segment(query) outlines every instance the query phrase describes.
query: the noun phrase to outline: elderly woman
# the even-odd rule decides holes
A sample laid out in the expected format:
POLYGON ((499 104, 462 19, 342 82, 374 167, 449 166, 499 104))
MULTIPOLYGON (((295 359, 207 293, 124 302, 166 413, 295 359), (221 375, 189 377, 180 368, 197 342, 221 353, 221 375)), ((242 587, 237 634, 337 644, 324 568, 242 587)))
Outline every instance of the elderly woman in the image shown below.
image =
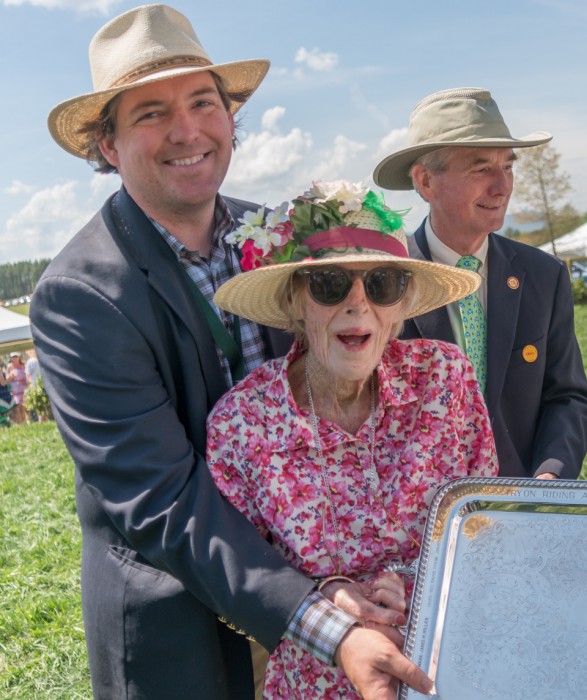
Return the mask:
MULTIPOLYGON (((263 211, 245 216, 244 225, 232 235, 243 251, 243 267, 251 270, 221 286, 214 299, 218 306, 259 323, 293 331, 297 339, 287 357, 261 365, 219 401, 208 419, 208 464, 218 487, 297 568, 320 581, 364 581, 373 601, 403 610, 396 597, 403 591, 386 571, 390 564, 409 564, 417 558, 428 508, 434 494, 446 481, 465 476, 496 476, 498 467, 486 408, 470 362, 455 345, 429 340, 397 341, 404 320, 466 296, 478 288, 477 274, 408 257, 400 215, 385 208, 382 196, 347 182, 314 183, 312 190, 294 200, 288 215, 282 206, 262 220, 263 211)), ((340 670, 322 665, 289 641, 283 641, 269 660, 264 687, 265 698, 356 698, 355 692, 340 670)))

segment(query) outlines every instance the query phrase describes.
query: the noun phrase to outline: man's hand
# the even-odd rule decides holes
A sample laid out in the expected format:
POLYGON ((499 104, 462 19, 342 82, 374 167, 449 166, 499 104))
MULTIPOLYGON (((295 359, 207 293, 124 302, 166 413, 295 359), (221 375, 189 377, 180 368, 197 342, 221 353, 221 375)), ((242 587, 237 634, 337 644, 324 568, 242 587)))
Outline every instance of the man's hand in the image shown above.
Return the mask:
POLYGON ((536 476, 535 478, 545 480, 554 480, 559 478, 556 474, 547 472, 541 474, 536 476))
MULTIPOLYGON (((426 674, 402 654, 398 646, 380 632, 355 626, 350 629, 338 647, 335 659, 337 664, 341 667, 357 691, 364 700, 397 700, 397 692, 400 680, 424 695, 428 695, 433 688, 433 684, 426 674)), ((398 632, 398 639, 402 639, 398 632)))

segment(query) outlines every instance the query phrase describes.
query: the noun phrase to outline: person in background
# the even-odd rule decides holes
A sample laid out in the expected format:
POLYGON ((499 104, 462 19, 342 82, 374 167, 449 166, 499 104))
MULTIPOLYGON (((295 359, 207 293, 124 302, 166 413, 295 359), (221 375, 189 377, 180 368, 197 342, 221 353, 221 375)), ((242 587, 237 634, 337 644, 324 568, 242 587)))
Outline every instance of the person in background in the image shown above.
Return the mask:
POLYGON ((167 5, 155 4, 131 9, 102 26, 89 45, 94 91, 60 103, 49 115, 50 134, 67 152, 92 162, 100 172, 118 172, 123 185, 51 263, 37 285, 30 309, 33 335, 55 419, 75 464, 77 508, 83 535, 81 596, 94 697, 106 700, 180 700, 191 697, 214 700, 249 700, 254 692, 248 634, 270 650, 287 637, 332 666, 340 665, 365 698, 391 698, 397 677, 428 693, 431 681, 381 631, 364 628, 316 590, 317 583, 288 564, 217 491, 205 462, 206 417, 217 400, 233 383, 267 359, 285 353, 292 339, 218 310, 211 300, 218 285, 241 272, 239 253, 226 240, 241 215, 253 205, 218 194, 232 157, 236 113, 260 85, 270 63, 260 59, 214 63, 204 50, 187 17, 167 5))
POLYGON ((12 406, 13 400, 8 381, 6 377, 6 369, 2 363, 0 363, 0 402, 2 403, 2 407, 4 414, 12 406))
MULTIPOLYGON (((39 363, 36 355, 36 351, 33 348, 26 351, 27 359, 25 363, 25 370, 27 382, 27 391, 36 386, 37 382, 41 377, 39 363)), ((34 410, 29 410, 29 419, 33 422, 37 422, 39 418, 34 410)))
MULTIPOLYGON (((244 217, 245 224, 230 237, 243 248, 250 271, 223 284, 214 297, 218 306, 246 319, 296 333, 297 341, 286 357, 266 362, 218 400, 208 419, 207 462, 217 486, 286 559, 336 597, 339 589, 362 590, 367 599, 403 614, 406 610, 402 584, 385 571, 392 565, 408 567, 417 560, 429 505, 440 486, 457 477, 497 475, 498 466, 485 403, 470 362, 456 346, 435 340, 396 340, 404 321, 473 293, 481 280, 475 273, 408 257, 401 216, 385 207, 383 199, 357 183, 316 181, 308 192, 295 199, 288 214, 286 205, 273 212, 270 224, 263 224, 263 209, 244 217)), ((360 698, 342 672, 318 661, 286 639, 270 656, 264 687, 264 698, 360 698)))
POLYGON ((393 190, 415 189, 430 206, 430 213, 408 242, 412 257, 477 269, 483 280, 476 294, 468 299, 408 321, 403 331, 403 338, 434 338, 457 343, 470 354, 485 396, 495 438, 501 476, 574 479, 578 476, 587 450, 587 380, 574 330, 573 301, 568 272, 564 263, 544 252, 494 233, 502 227, 513 187, 515 150, 549 142, 551 135, 540 131, 518 139, 512 137, 490 92, 482 88, 458 88, 441 91, 422 100, 414 109, 409 124, 409 146, 387 157, 376 166, 373 177, 378 186, 393 190))
POLYGON ((24 406, 24 396, 27 384, 25 369, 21 359, 20 353, 13 351, 10 355, 10 360, 7 366, 6 379, 9 384, 14 403, 16 404, 11 414, 11 420, 15 423, 22 423, 26 421, 26 412, 24 406))
POLYGON ((33 348, 26 351, 27 359, 25 363, 25 370, 28 387, 36 385, 37 380, 41 378, 40 368, 35 349, 33 348))

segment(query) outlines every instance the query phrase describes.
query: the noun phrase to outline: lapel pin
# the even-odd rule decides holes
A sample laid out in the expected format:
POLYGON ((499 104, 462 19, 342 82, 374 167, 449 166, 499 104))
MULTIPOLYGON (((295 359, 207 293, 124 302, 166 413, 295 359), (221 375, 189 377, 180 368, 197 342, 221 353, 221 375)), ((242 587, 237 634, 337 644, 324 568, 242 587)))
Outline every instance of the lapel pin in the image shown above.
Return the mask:
POLYGON ((522 356, 525 361, 529 363, 533 362, 537 359, 538 355, 537 348, 533 345, 526 345, 522 351, 522 356))
POLYGON ((520 283, 518 279, 519 278, 513 277, 515 276, 509 276, 507 280, 507 284, 510 289, 515 290, 519 288, 520 283))

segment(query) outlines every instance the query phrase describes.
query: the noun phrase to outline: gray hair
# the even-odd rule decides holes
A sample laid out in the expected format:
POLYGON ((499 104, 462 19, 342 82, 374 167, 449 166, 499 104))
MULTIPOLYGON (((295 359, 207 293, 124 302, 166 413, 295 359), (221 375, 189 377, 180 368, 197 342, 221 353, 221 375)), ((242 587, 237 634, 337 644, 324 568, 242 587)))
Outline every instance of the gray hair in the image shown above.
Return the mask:
POLYGON ((433 174, 438 174, 447 171, 450 158, 454 151, 454 147, 449 146, 434 150, 424 154, 414 161, 410 168, 409 172, 415 191, 422 196, 416 186, 413 175, 413 169, 415 165, 420 165, 427 171, 433 174))

